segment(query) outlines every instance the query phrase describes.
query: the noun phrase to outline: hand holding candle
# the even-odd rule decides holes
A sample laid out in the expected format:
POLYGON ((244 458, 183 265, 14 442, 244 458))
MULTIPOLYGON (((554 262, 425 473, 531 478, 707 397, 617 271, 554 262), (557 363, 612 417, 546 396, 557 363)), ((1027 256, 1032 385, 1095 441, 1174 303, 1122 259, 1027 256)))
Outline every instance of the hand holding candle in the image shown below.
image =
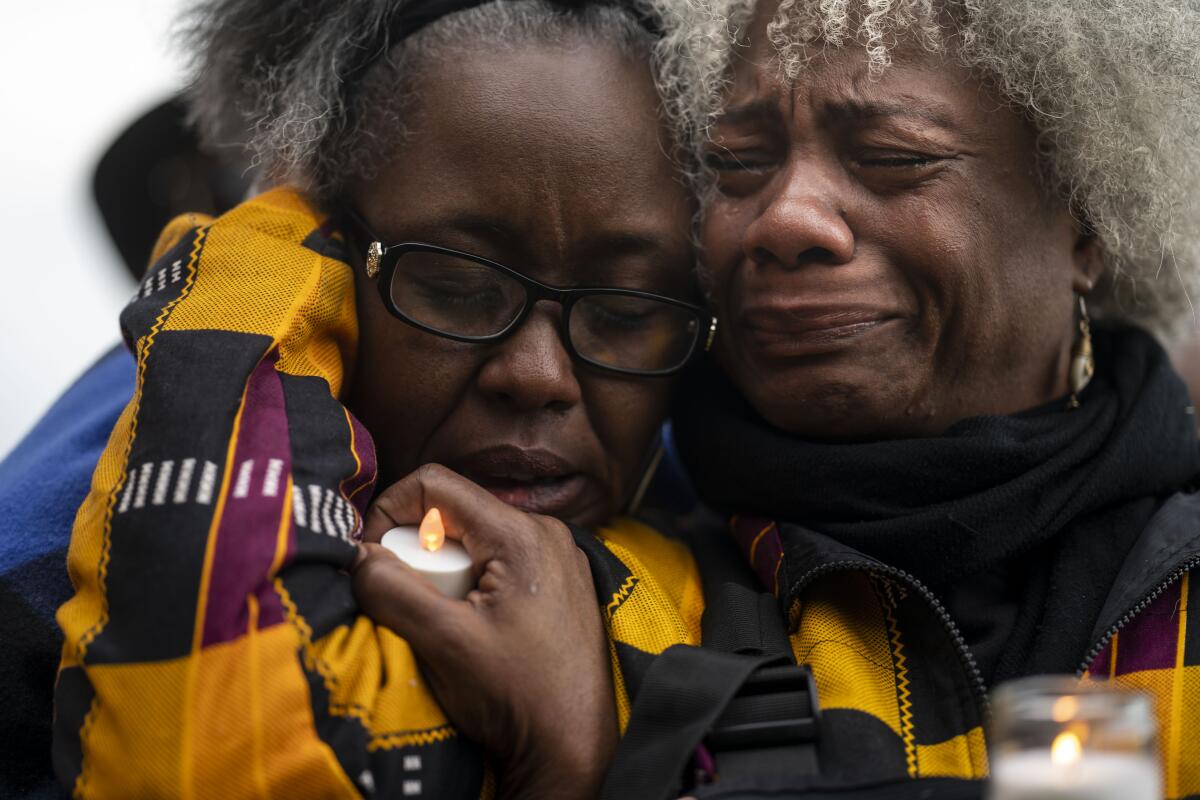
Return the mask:
POLYGON ((396 526, 385 532, 379 544, 391 551, 418 573, 430 581, 442 594, 454 599, 463 599, 474 585, 471 560, 464 547, 456 541, 446 539, 444 524, 439 508, 431 507, 421 521, 419 528, 411 526, 396 526))
POLYGON ((383 491, 367 512, 362 550, 353 570, 354 593, 365 613, 406 640, 421 663, 422 673, 447 716, 465 736, 481 744, 497 768, 502 796, 594 798, 618 736, 607 642, 588 563, 563 522, 514 509, 465 478, 439 466, 425 466, 383 491), (442 594, 434 577, 448 548, 460 542, 473 565, 461 573, 469 583, 464 602, 442 594), (421 528, 395 532, 397 524, 425 518, 421 528), (445 544, 431 551, 439 537, 437 519, 444 521, 445 544), (405 542, 403 561, 389 547, 396 539, 405 542), (388 549, 378 543, 390 535, 388 549))

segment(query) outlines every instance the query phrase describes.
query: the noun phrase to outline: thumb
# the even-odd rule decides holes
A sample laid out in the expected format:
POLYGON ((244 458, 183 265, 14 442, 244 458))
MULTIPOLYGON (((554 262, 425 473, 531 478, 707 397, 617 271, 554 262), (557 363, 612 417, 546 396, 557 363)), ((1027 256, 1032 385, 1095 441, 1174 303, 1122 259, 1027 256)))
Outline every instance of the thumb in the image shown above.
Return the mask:
POLYGON ((461 541, 478 569, 509 544, 506 527, 500 523, 521 514, 466 478, 438 464, 426 464, 390 486, 377 496, 368 511, 364 523, 363 541, 379 542, 386 531, 397 525, 416 524, 430 508, 437 507, 443 516, 447 537, 461 541))

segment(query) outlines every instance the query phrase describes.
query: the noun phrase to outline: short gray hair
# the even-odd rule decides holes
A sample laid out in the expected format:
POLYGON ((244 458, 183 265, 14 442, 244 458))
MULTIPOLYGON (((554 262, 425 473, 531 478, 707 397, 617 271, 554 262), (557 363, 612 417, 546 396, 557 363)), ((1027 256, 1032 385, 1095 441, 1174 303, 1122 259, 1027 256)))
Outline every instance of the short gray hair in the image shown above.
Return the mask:
MULTIPOLYGON (((824 46, 860 46, 874 73, 889 67, 893 46, 905 37, 935 52, 951 52, 1037 128, 1047 188, 1061 193, 1084 224, 1097 235, 1105 257, 1105 279, 1087 300, 1101 318, 1136 324, 1166 335, 1197 318, 1192 304, 1200 287, 1200 5, 1191 0, 783 0, 767 30, 784 74, 793 81, 824 46)), ((752 14, 752 0, 693 0, 727 22, 727 48, 752 14)), ((697 114, 712 114, 715 102, 710 96, 697 114)), ((709 76, 709 87, 722 83, 709 76)))
MULTIPOLYGON (((711 94, 703 79, 720 70, 699 71, 701 63, 687 57, 692 48, 685 43, 701 29, 688 23, 697 9, 685 0, 637 0, 639 7, 589 4, 570 10, 545 0, 496 0, 440 18, 399 43, 388 42, 391 21, 409 0, 282 0, 201 0, 181 19, 180 33, 192 57, 189 95, 192 120, 209 146, 246 150, 254 165, 272 178, 298 182, 320 201, 336 199, 351 179, 370 176, 384 151, 394 144, 413 105, 412 82, 422 64, 468 48, 516 47, 532 42, 578 41, 611 44, 649 62, 676 145, 675 152, 683 177, 694 179, 697 125, 691 114, 703 105, 701 95, 711 94), (656 38, 639 21, 638 13, 660 24, 665 35, 656 38), (369 61, 372 66, 362 71, 351 66, 369 61)), ((723 48, 713 47, 714 58, 723 48)))

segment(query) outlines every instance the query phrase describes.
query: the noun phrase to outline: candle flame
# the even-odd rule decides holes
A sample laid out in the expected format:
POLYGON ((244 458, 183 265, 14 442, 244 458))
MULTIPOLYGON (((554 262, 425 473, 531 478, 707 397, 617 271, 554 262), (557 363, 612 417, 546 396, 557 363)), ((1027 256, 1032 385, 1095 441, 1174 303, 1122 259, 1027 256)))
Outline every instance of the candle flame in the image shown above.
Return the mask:
POLYGON ((419 526, 419 539, 422 547, 429 551, 436 551, 442 548, 445 538, 445 527, 439 509, 432 507, 426 513, 419 526))
POLYGON ((1053 741, 1051 748, 1051 761, 1057 766, 1069 766, 1079 761, 1082 755, 1082 746, 1079 736, 1071 731, 1065 731, 1057 736, 1053 741))

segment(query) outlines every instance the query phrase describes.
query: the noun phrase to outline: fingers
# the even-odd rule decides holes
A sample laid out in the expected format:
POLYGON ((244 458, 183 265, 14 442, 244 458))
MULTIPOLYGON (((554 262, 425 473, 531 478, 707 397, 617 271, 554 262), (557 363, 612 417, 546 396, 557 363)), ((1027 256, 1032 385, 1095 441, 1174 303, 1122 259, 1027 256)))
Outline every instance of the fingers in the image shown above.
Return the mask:
POLYGON ((362 544, 352 570, 352 579, 355 596, 366 614, 408 641, 418 653, 438 648, 463 622, 463 615, 470 612, 466 605, 442 595, 431 583, 388 550, 377 544, 362 544))
POLYGON ((498 591, 509 585, 517 588, 535 586, 540 582, 558 585, 567 580, 568 566, 584 562, 584 572, 590 580, 585 558, 578 549, 568 528, 559 521, 510 507, 468 479, 440 465, 426 465, 384 490, 369 509, 364 527, 364 542, 379 542, 386 531, 398 524, 412 525, 419 521, 429 508, 436 507, 440 510, 448 538, 460 540, 473 564, 473 569, 480 588, 491 587, 498 591), (496 581, 484 582, 487 569, 497 569, 496 581))
POLYGON ((440 509, 448 537, 461 541, 474 562, 479 565, 491 558, 512 539, 511 531, 515 526, 518 530, 535 525, 533 517, 513 509, 468 479, 440 465, 430 464, 421 467, 383 491, 368 510, 364 526, 364 542, 379 542, 386 531, 397 525, 416 525, 430 507, 440 509))
POLYGON ((418 525, 428 508, 439 507, 447 524, 447 534, 453 538, 461 538, 460 531, 497 512, 497 505, 502 513, 509 508, 479 486, 458 474, 440 465, 428 463, 382 491, 369 509, 364 524, 364 541, 378 542, 387 530, 398 525, 418 525))

